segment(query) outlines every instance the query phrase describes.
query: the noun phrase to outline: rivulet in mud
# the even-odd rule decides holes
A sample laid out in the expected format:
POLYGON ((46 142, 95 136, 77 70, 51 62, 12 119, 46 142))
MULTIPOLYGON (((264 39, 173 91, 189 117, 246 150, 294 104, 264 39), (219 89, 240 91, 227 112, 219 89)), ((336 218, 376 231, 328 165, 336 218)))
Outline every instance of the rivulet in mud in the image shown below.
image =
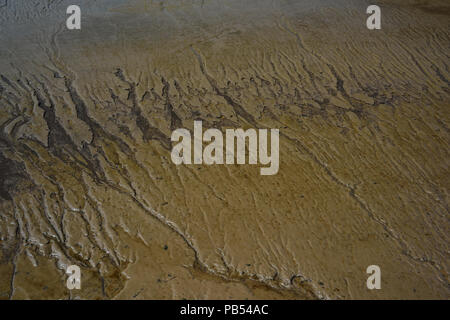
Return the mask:
POLYGON ((450 141, 449 8, 447 1, 382 1, 382 30, 367 30, 367 1, 149 1, 103 0, 81 4, 81 30, 66 29, 68 1, 19 0, 0 3, 0 299, 376 299, 449 299, 449 145, 450 141), (177 127, 192 130, 196 119, 206 128, 279 129, 279 169, 276 175, 260 176, 260 165, 175 165, 171 160, 171 134, 177 127), (71 264, 82 268, 81 290, 67 290, 65 270, 71 264), (382 290, 368 290, 366 268, 378 264, 382 275, 382 290))

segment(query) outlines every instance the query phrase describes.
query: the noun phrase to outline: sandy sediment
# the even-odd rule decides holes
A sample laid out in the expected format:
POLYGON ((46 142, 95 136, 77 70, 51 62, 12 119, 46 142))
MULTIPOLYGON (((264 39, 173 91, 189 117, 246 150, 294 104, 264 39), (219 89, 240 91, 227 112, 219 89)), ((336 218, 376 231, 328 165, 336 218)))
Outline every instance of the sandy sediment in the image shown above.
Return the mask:
POLYGON ((84 8, 81 31, 64 29, 66 1, 49 1, 33 10, 32 1, 19 1, 0 7, 0 120, 0 298, 189 299, 370 299, 449 298, 449 222, 448 217, 449 161, 449 22, 446 2, 382 1, 382 30, 370 31, 365 26, 367 4, 359 1, 262 2, 256 7, 251 3, 208 1, 99 1, 84 8), (176 166, 170 161, 171 131, 182 127, 192 129, 194 120, 202 120, 205 128, 280 128, 280 171, 274 176, 260 176, 260 165, 176 166), (82 290, 70 292, 65 285, 65 268, 72 263, 82 267, 82 290), (366 289, 366 267, 375 264, 382 268, 382 290, 366 289))

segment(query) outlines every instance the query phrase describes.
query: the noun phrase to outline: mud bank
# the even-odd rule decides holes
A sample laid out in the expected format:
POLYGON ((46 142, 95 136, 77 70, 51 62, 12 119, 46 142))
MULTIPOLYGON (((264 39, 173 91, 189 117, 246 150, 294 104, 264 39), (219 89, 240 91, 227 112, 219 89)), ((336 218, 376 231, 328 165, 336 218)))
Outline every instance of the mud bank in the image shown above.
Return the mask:
POLYGON ((99 1, 82 7, 82 30, 72 32, 64 28, 68 1, 8 1, 0 10, 0 299, 65 299, 69 298, 118 299, 322 299, 449 298, 449 217, 448 212, 450 119, 448 6, 439 1, 416 2, 382 1, 382 30, 370 31, 365 28, 365 1, 259 1, 257 7, 253 2, 229 1, 123 1, 99 1), (242 165, 173 165, 171 134, 177 128, 193 129, 194 120, 201 120, 204 128, 277 128, 280 133, 278 174, 261 177, 259 167, 242 165), (65 267, 74 264, 82 268, 82 290, 70 292, 66 287, 65 267), (375 264, 382 269, 382 290, 366 289, 366 267, 375 264))

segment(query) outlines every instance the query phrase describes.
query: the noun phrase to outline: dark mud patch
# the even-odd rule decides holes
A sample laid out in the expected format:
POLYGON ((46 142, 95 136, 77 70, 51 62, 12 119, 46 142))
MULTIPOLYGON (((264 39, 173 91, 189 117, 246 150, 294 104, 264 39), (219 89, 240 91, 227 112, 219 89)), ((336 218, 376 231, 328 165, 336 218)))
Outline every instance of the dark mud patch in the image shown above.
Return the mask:
POLYGON ((435 15, 450 15, 450 4, 446 1, 439 1, 417 0, 404 0, 400 1, 394 0, 390 0, 386 1, 379 2, 381 6, 389 6, 397 8, 405 8, 412 9, 435 15))
POLYGON ((444 15, 449 16, 450 14, 450 6, 419 6, 421 5, 415 7, 427 13, 431 14, 444 15))
POLYGON ((0 198, 7 200, 12 200, 13 193, 17 191, 20 187, 25 185, 27 181, 30 181, 30 179, 26 172, 25 168, 23 164, 12 160, 7 158, 0 152, 0 198))

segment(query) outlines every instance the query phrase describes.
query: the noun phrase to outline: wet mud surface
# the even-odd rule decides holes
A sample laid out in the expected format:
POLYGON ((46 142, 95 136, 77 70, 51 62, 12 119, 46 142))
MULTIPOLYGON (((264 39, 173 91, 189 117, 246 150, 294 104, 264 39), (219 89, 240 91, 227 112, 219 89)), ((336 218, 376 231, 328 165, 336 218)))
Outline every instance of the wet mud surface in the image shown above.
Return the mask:
POLYGON ((447 1, 382 1, 382 30, 371 31, 365 28, 367 1, 154 1, 113 0, 82 5, 82 30, 65 29, 67 1, 5 1, 0 7, 0 269, 0 299, 412 299, 449 299, 449 166, 450 121, 449 62, 450 26, 447 1), (280 128, 280 171, 274 176, 261 176, 257 165, 174 165, 170 159, 172 130, 183 127, 192 130, 194 121, 201 120, 206 128, 280 128), (74 264, 82 268, 82 290, 67 290, 65 268, 74 264), (382 273, 382 290, 367 290, 367 266, 379 265, 382 273))

